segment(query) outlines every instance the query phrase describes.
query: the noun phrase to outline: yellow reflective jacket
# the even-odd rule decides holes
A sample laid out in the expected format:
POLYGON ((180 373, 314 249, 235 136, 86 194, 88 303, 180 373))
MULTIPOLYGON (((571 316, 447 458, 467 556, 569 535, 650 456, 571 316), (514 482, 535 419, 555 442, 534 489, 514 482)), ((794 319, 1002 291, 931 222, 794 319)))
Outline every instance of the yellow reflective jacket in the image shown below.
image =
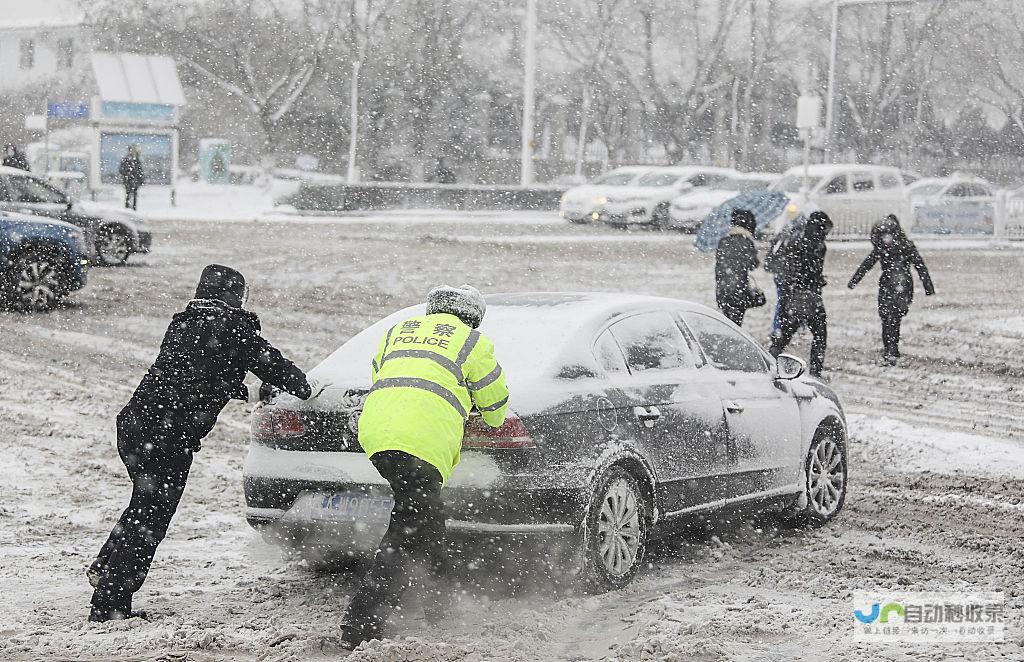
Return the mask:
POLYGON ((368 456, 387 450, 401 450, 435 466, 446 482, 459 461, 465 423, 471 409, 475 407, 489 426, 500 427, 504 421, 509 396, 505 378, 494 356, 494 346, 488 338, 453 315, 441 313, 414 317, 397 324, 386 333, 372 362, 372 387, 359 420, 359 442, 368 456))

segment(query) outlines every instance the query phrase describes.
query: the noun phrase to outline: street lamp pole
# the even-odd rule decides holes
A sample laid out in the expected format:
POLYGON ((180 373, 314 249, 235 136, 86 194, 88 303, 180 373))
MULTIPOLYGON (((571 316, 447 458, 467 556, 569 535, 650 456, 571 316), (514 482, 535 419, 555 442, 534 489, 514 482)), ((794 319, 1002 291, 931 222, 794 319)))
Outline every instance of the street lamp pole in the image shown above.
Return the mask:
POLYGON ((533 157, 534 143, 534 117, 535 95, 536 53, 537 0, 527 0, 525 21, 523 106, 521 132, 521 174, 520 183, 524 186, 532 184, 534 179, 533 157))

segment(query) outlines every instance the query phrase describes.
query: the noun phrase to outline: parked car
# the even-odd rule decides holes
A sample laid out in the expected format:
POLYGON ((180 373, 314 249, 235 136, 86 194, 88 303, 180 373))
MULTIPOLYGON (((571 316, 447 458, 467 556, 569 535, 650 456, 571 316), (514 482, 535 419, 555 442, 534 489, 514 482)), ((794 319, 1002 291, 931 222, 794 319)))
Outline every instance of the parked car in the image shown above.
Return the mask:
POLYGON ((32 174, 14 168, 0 167, 0 210, 46 216, 71 223, 82 228, 93 248, 90 253, 101 265, 123 265, 130 255, 136 253, 149 253, 151 246, 152 236, 139 216, 126 210, 115 209, 88 202, 76 201, 45 180, 32 174))
POLYGON ((671 201, 669 227, 687 232, 697 232, 706 217, 717 207, 740 193, 752 191, 765 190, 777 179, 778 175, 763 173, 738 173, 734 174, 709 178, 707 185, 684 192, 671 201))
POLYGON ((560 202, 560 216, 574 223, 586 222, 590 220, 592 211, 599 201, 606 198, 609 190, 614 191, 633 184, 642 175, 650 171, 651 166, 623 166, 612 170, 597 177, 588 183, 570 188, 563 195, 560 202))
POLYGON ((829 214, 834 224, 833 235, 867 235, 873 223, 891 213, 903 216, 906 206, 904 192, 904 173, 893 167, 857 164, 815 164, 807 169, 806 183, 804 167, 800 166, 789 169, 768 190, 785 192, 790 197, 790 206, 771 223, 771 232, 779 232, 788 221, 807 210, 820 209, 829 214))
POLYGON ((912 216, 911 229, 916 232, 947 234, 954 233, 972 233, 991 234, 994 229, 994 222, 999 193, 994 185, 979 177, 956 173, 950 177, 922 179, 907 187, 906 194, 909 199, 912 216))
POLYGON ((575 213, 584 221, 589 220, 620 226, 635 224, 667 228, 670 223, 670 201, 685 191, 716 185, 722 179, 737 174, 732 169, 698 166, 653 167, 627 185, 597 193, 586 206, 576 209, 575 213))
POLYGON ((26 311, 43 311, 54 307, 62 298, 84 286, 86 282, 89 262, 86 237, 82 229, 62 221, 0 211, 0 300, 16 309, 26 311))
MULTIPOLYGON (((591 586, 603 589, 624 587, 641 568, 649 541, 694 518, 774 509, 813 526, 830 521, 841 511, 847 492, 846 420, 839 399, 827 385, 805 375, 801 360, 783 355, 776 361, 752 338, 712 309, 684 301, 624 294, 524 293, 491 295, 482 331, 493 339, 512 392, 507 420, 500 429, 485 428, 471 417, 459 464, 443 492, 453 537, 539 536, 540 543, 573 550, 566 562, 591 586)), ((343 554, 369 554, 386 527, 391 505, 389 488, 362 452, 357 439, 359 414, 370 385, 369 362, 386 330, 408 316, 424 313, 421 305, 391 314, 349 340, 314 369, 313 376, 332 379, 334 385, 316 400, 304 401, 282 394, 254 410, 250 448, 243 471, 248 522, 282 544, 299 551, 331 547, 343 554)))

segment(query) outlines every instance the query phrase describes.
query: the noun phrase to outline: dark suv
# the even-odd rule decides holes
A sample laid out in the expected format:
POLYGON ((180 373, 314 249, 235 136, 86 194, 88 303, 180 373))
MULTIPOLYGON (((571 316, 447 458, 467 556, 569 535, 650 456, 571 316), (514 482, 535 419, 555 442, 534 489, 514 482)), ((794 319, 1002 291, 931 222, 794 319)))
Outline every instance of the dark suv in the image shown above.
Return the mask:
POLYGON ((43 311, 54 307, 60 299, 85 285, 89 261, 85 234, 80 227, 58 220, 0 212, 0 302, 17 310, 28 311, 43 311))
POLYGON ((148 253, 151 246, 151 233, 146 230, 140 217, 127 211, 105 208, 95 204, 73 201, 64 193, 39 177, 18 169, 0 166, 0 209, 22 214, 42 215, 68 222, 83 229, 91 247, 90 256, 95 256, 97 263, 105 265, 123 265, 132 253, 148 253))

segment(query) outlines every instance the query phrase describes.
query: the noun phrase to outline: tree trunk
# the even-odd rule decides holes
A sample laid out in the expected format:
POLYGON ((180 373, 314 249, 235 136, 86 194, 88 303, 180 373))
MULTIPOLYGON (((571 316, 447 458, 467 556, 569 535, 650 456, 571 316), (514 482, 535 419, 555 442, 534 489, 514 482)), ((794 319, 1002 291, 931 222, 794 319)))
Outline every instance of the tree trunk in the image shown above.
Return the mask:
POLYGON ((583 176, 583 163, 585 158, 585 154, 587 135, 587 126, 589 122, 590 92, 590 84, 589 79, 584 82, 580 122, 577 139, 576 159, 575 168, 575 176, 579 178, 583 176))

